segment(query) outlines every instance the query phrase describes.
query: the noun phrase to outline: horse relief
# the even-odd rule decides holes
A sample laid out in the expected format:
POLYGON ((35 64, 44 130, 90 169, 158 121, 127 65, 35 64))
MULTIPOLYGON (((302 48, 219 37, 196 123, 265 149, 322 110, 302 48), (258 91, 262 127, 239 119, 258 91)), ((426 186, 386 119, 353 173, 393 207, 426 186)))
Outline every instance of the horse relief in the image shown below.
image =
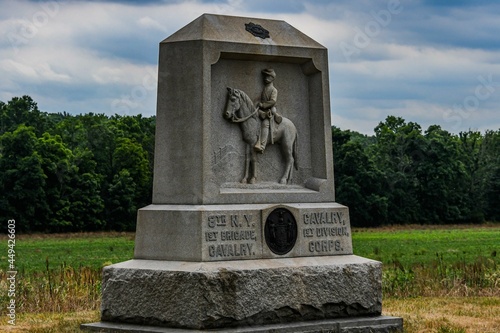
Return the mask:
MULTIPOLYGON (((279 183, 282 184, 290 184, 292 180, 293 167, 298 171, 297 154, 297 129, 291 120, 278 114, 273 110, 274 104, 271 99, 268 101, 261 101, 255 108, 252 101, 247 94, 240 90, 228 87, 227 99, 223 117, 232 123, 239 124, 243 139, 246 144, 245 173, 241 182, 252 184, 256 183, 257 153, 263 153, 266 145, 273 144, 280 144, 282 155, 284 162, 284 171, 279 183)), ((268 89, 272 95, 274 94, 271 89, 268 89)), ((264 71, 270 71, 265 69, 262 74, 266 75, 264 71)), ((266 87, 263 94, 266 93, 266 87)))

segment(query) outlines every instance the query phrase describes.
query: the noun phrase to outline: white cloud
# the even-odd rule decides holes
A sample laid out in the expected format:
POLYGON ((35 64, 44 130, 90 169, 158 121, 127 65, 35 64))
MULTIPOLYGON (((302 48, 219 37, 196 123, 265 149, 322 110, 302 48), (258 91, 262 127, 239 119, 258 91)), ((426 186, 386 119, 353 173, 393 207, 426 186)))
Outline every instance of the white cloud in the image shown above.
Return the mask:
POLYGON ((55 72, 48 63, 43 63, 38 66, 37 71, 39 73, 39 77, 41 81, 50 81, 65 82, 69 82, 70 78, 69 75, 55 72))
POLYGON ((0 62, 0 69, 1 67, 4 72, 10 73, 14 76, 24 76, 25 78, 32 79, 37 79, 38 75, 36 70, 30 66, 17 62, 11 59, 6 59, 1 61, 0 62))
POLYGON ((155 29, 165 33, 167 33, 167 30, 165 26, 161 24, 157 21, 149 16, 144 16, 146 17, 142 17, 137 21, 139 26, 144 27, 150 29, 155 29))
POLYGON ((375 126, 389 114, 400 116, 421 123, 423 128, 433 122, 451 130, 462 129, 470 125, 481 129, 490 126, 498 126, 497 106, 500 100, 500 44, 494 39, 500 29, 500 23, 494 13, 486 7, 435 12, 430 5, 416 5, 412 2, 403 4, 402 12, 391 17, 391 21, 370 39, 370 43, 347 61, 340 47, 341 42, 353 44, 357 26, 362 30, 373 17, 372 11, 385 10, 388 2, 304 1, 303 11, 287 11, 277 7, 270 13, 246 1, 236 0, 201 2, 195 0, 143 5, 131 5, 112 2, 58 1, 51 2, 13 1, 0 1, 2 8, 0 15, 0 31, 4 32, 4 38, 0 40, 0 97, 4 102, 14 96, 31 94, 42 110, 81 112, 124 112, 150 114, 154 113, 156 100, 156 84, 152 83, 157 71, 158 43, 204 13, 271 18, 285 21, 328 48, 330 63, 330 83, 332 99, 332 118, 335 125, 371 134, 375 126), (461 104, 467 96, 473 96, 480 76, 487 77, 492 74, 496 89, 487 100, 481 100, 480 105, 457 125, 456 118, 442 118, 456 104, 461 104), (475 39, 488 42, 483 46, 474 44, 475 39), (462 36, 466 37, 467 43, 461 41, 462 36))

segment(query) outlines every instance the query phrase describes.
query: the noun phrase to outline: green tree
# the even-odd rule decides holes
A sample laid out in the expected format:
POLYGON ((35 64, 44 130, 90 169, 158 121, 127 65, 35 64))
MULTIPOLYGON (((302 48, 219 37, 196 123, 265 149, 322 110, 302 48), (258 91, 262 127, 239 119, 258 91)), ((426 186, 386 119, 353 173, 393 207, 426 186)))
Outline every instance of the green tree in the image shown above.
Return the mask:
POLYGON ((45 132, 50 126, 49 120, 46 113, 42 113, 38 108, 37 103, 29 96, 25 95, 21 97, 14 97, 6 104, 2 102, 0 105, 0 135, 6 132, 14 132, 18 126, 22 124, 33 127, 35 133, 38 137, 45 132))
POLYGON ((498 210, 499 196, 496 195, 499 193, 500 145, 500 130, 495 131, 486 131, 484 135, 476 131, 461 132, 459 135, 462 153, 462 160, 465 165, 468 172, 467 203, 471 208, 472 214, 471 219, 478 222, 484 219, 495 220, 499 219, 498 210))
POLYGON ((375 129, 375 133, 377 142, 373 152, 376 164, 380 170, 383 170, 385 183, 385 193, 387 193, 388 203, 388 216, 390 216, 392 223, 414 223, 421 220, 421 209, 418 196, 418 180, 415 172, 417 164, 423 159, 424 154, 422 150, 424 139, 422 135, 420 125, 413 122, 406 123, 404 119, 400 117, 388 116, 384 122, 380 122, 375 129))
POLYGON ((107 229, 120 231, 125 230, 134 230, 135 226, 135 222, 138 206, 136 202, 137 190, 137 186, 127 169, 122 169, 115 175, 107 190, 106 211, 107 229))
POLYGON ((336 195, 336 201, 346 205, 350 208, 350 216, 352 225, 365 227, 381 225, 387 222, 387 212, 388 206, 387 199, 382 192, 383 186, 383 178, 382 174, 376 167, 364 149, 360 140, 351 141, 352 132, 348 131, 343 131, 333 125, 332 130, 332 136, 334 151, 336 195))
POLYGON ((127 138, 118 138, 116 141, 116 148, 113 153, 113 168, 115 171, 119 171, 123 169, 127 169, 134 180, 139 186, 144 186, 148 185, 151 175, 149 171, 149 162, 147 156, 147 154, 139 143, 134 140, 127 138))
POLYGON ((10 193, 0 198, 0 211, 3 216, 24 220, 23 230, 51 232, 110 229, 134 230, 136 209, 151 203, 154 143, 155 117, 129 116, 109 116, 91 113, 73 116, 65 112, 48 114, 40 111, 31 96, 14 97, 9 103, 0 102, 0 174, 2 190, 10 193), (24 207, 26 198, 31 202, 28 208, 24 207))
POLYGON ((149 168, 149 162, 147 153, 139 143, 132 139, 120 137, 122 138, 117 138, 113 155, 113 165, 114 175, 119 174, 122 170, 127 170, 128 175, 133 181, 136 187, 135 200, 136 205, 141 206, 148 205, 151 201, 151 195, 152 175, 149 168))
POLYGON ((422 213, 419 222, 428 223, 455 223, 465 221, 469 215, 469 208, 464 200, 464 193, 466 190, 466 181, 467 175, 464 164, 460 160, 460 156, 459 143, 457 137, 444 130, 442 130, 440 126, 434 125, 429 127, 425 134, 425 140, 422 150, 423 153, 421 161, 416 165, 416 174, 418 181, 418 196, 422 213))
POLYGON ((487 205, 485 209, 485 218, 489 221, 500 221, 500 207, 499 203, 500 193, 500 168, 497 168, 491 178, 491 184, 488 188, 486 194, 487 205))
POLYGON ((87 139, 87 130, 84 125, 82 121, 81 116, 72 116, 65 113, 60 115, 59 119, 49 131, 51 134, 60 136, 69 149, 74 150, 78 148, 88 148, 87 139))
POLYGON ((109 182, 113 179, 113 153, 115 148, 116 134, 116 127, 110 122, 108 117, 102 114, 96 114, 90 113, 79 117, 85 129, 86 138, 83 141, 85 149, 86 148, 93 152, 94 159, 97 163, 96 168, 97 173, 105 176, 106 180, 105 184, 109 182))
POLYGON ((155 121, 155 117, 144 118, 141 114, 134 116, 120 116, 116 115, 111 118, 112 123, 116 129, 116 136, 130 139, 140 144, 147 154, 150 172, 152 175, 153 169, 154 147, 155 121))
POLYGON ((90 150, 76 148, 72 159, 73 171, 69 186, 69 191, 68 196, 70 216, 73 231, 91 231, 100 230, 105 227, 105 221, 103 217, 104 207, 104 201, 101 196, 102 179, 102 175, 95 173, 96 163, 90 150))
POLYGON ((0 166, 0 184, 2 195, 0 198, 0 214, 4 221, 8 219, 15 219, 17 222, 18 231, 35 231, 41 228, 46 220, 40 219, 40 216, 47 216, 49 209, 45 191, 46 179, 43 168, 43 160, 36 150, 38 142, 33 127, 28 127, 24 125, 20 125, 15 131, 4 133, 0 138, 0 147, 1 151, 0 166))
POLYGON ((499 146, 496 144, 495 135, 491 132, 484 136, 479 131, 459 132, 459 137, 461 153, 461 160, 465 166, 468 178, 465 191, 466 203, 471 212, 469 219, 473 222, 480 222, 484 220, 486 211, 489 205, 488 201, 489 190, 495 182, 495 177, 498 167, 498 151, 499 146))
POLYGON ((484 210, 485 219, 492 221, 500 221, 500 163, 500 129, 495 131, 489 130, 485 132, 483 143, 483 159, 485 167, 486 186, 484 190, 485 205, 484 210))
POLYGON ((72 153, 64 144, 60 136, 54 136, 48 133, 44 133, 42 137, 38 139, 37 151, 41 158, 42 162, 42 166, 46 179, 44 188, 47 202, 50 208, 43 220, 45 220, 45 231, 58 232, 68 231, 72 230, 72 221, 70 211, 70 207, 69 194, 71 190, 70 186, 70 182, 75 172, 74 167, 71 163, 73 158, 72 153))

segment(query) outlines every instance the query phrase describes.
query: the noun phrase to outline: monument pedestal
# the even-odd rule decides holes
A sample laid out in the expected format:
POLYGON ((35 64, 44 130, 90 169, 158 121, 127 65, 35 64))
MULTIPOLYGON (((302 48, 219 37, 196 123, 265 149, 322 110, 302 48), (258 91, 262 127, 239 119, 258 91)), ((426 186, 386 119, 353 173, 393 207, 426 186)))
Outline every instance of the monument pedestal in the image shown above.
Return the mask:
POLYGON ((192 332, 216 330, 223 332, 362 332, 365 328, 372 332, 393 332, 402 322, 396 318, 381 316, 382 297, 381 288, 381 263, 353 255, 333 256, 256 260, 243 260, 227 262, 201 262, 133 260, 106 267, 103 278, 102 323, 83 325, 86 329, 108 332, 192 332))
POLYGON ((402 319, 382 316, 381 263, 353 255, 349 213, 348 208, 335 202, 330 110, 328 57, 326 48, 283 21, 204 14, 160 43, 153 190, 152 205, 139 209, 135 246, 134 260, 106 267, 103 274, 101 322, 81 327, 102 332, 349 332, 390 332, 402 330, 402 319))

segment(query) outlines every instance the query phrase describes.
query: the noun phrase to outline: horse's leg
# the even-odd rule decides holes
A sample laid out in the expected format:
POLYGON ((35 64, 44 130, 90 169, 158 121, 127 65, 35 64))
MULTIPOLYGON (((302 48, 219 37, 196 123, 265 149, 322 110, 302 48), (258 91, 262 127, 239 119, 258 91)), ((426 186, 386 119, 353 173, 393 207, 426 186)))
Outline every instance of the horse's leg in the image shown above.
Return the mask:
POLYGON ((292 178, 292 172, 293 158, 291 155, 287 155, 286 159, 286 163, 285 170, 281 179, 279 183, 282 184, 287 184, 292 178))
POLYGON ((248 145, 248 146, 250 149, 250 160, 249 167, 251 167, 251 177, 250 177, 248 182, 251 184, 255 184, 256 180, 256 176, 257 162, 256 163, 257 156, 256 152, 253 148, 253 145, 248 145))
POLYGON ((283 134, 281 142, 282 147, 282 151, 283 157, 285 161, 285 169, 282 177, 280 180, 280 184, 286 184, 292 180, 293 169, 294 163, 294 146, 296 138, 296 131, 293 131, 289 126, 283 134))
POLYGON ((285 169, 281 179, 279 183, 282 184, 287 184, 287 182, 291 180, 292 176, 292 172, 294 159, 293 157, 292 150, 293 146, 290 142, 286 142, 289 140, 283 140, 282 145, 282 152, 285 162, 285 169))
POLYGON ((247 145, 246 144, 245 162, 245 174, 242 180, 241 179, 241 183, 246 184, 249 176, 250 163, 250 159, 251 159, 250 155, 252 152, 251 146, 247 145))

